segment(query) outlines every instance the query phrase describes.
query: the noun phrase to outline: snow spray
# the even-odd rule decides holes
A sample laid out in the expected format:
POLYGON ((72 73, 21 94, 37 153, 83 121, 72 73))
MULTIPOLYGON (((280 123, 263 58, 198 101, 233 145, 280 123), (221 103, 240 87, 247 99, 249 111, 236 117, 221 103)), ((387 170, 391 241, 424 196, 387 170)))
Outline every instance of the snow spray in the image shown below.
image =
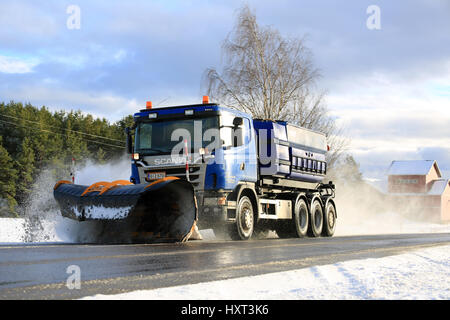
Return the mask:
MULTIPOLYGON (((26 203, 20 209, 24 218, 24 227, 25 231, 22 237, 23 242, 57 242, 82 243, 93 242, 96 237, 96 233, 100 232, 95 221, 84 221, 82 224, 77 221, 62 217, 57 204, 53 197, 53 188, 56 182, 51 170, 47 169, 42 171, 34 183, 32 191, 26 203)), ((76 177, 76 184, 88 185, 100 181, 128 180, 130 173, 130 161, 128 157, 123 157, 121 159, 104 164, 99 164, 89 159, 85 165, 77 170, 74 166, 71 169, 71 179, 76 177)))

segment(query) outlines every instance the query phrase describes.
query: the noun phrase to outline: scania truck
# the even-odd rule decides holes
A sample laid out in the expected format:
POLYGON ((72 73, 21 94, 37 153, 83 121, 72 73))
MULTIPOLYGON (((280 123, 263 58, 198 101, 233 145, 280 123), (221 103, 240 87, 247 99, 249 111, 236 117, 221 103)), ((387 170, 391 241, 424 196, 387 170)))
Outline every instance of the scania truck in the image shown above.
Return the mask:
POLYGON ((131 156, 131 173, 130 182, 135 185, 151 185, 169 179, 181 179, 191 184, 194 190, 198 216, 197 226, 201 229, 212 228, 216 235, 226 235, 238 241, 266 235, 272 230, 280 237, 307 237, 332 236, 335 232, 337 216, 335 197, 335 187, 331 181, 324 183, 327 172, 326 154, 329 149, 325 135, 287 122, 274 119, 255 119, 247 113, 213 103, 205 96, 201 104, 154 108, 148 101, 146 108, 134 114, 134 125, 127 129, 127 149, 131 156))

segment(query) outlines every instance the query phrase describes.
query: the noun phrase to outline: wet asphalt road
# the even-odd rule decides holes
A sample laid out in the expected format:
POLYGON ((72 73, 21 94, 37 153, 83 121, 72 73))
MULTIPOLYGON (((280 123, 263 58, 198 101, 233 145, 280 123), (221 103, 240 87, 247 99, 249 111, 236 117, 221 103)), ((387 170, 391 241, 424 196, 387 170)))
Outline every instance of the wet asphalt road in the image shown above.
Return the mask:
POLYGON ((293 239, 269 239, 249 241, 192 241, 182 244, 91 245, 87 244, 56 244, 4 245, 0 246, 0 299, 71 299, 98 294, 111 294, 223 279, 296 269, 354 259, 380 257, 432 246, 450 244, 450 233, 412 234, 293 239), (81 283, 80 289, 68 289, 66 280, 73 274, 69 266, 79 266, 81 283))

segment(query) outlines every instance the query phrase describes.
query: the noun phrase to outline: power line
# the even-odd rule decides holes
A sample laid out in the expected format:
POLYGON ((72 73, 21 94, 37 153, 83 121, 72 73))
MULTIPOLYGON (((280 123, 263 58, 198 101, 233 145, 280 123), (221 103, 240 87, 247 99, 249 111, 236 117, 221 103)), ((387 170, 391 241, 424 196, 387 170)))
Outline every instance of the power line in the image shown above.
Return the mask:
MULTIPOLYGON (((33 130, 38 130, 46 132, 63 136, 65 136, 64 134, 51 131, 40 128, 33 128, 28 127, 15 123, 0 119, 0 123, 1 122, 8 124, 33 130)), ((123 149, 125 147, 106 143, 98 141, 91 140, 84 138, 84 140, 92 143, 99 144, 112 147, 123 149)), ((76 137, 76 138, 81 139, 80 137, 76 137)))
MULTIPOLYGON (((89 136, 94 137, 100 138, 108 140, 120 142, 124 143, 124 141, 122 140, 115 139, 93 134, 85 133, 80 131, 64 128, 58 128, 59 129, 72 132, 81 134, 89 136)), ((39 125, 43 124, 39 122, 21 118, 9 115, 1 114, 0 115, 1 116, 2 116, 11 118, 19 120, 23 120, 32 123, 41 124, 39 125)), ((49 127, 57 128, 58 127, 52 126, 50 126, 46 125, 49 127)))
MULTIPOLYGON (((0 119, 0 122, 17 126, 33 130, 38 130, 50 133, 55 134, 62 136, 66 136, 64 134, 51 131, 40 128, 32 128, 20 125, 20 124, 15 123, 3 120, 0 119)), ((104 145, 119 148, 124 148, 124 146, 120 146, 106 143, 98 141, 90 140, 85 138, 84 140, 92 143, 104 145)), ((81 139, 80 137, 76 137, 76 138, 81 139)))

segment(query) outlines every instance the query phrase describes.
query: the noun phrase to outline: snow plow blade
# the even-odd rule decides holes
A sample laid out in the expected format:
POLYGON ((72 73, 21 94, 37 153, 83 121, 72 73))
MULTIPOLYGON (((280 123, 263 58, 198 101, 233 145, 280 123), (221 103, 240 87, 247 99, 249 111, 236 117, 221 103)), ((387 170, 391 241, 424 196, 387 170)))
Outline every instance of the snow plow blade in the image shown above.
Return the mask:
POLYGON ((189 182, 173 177, 167 177, 148 184, 141 184, 135 185, 125 180, 110 182, 98 182, 90 186, 72 184, 70 181, 59 181, 54 188, 54 197, 60 207, 62 216, 80 221, 98 221, 101 226, 101 238, 106 242, 183 242, 187 240, 194 230, 197 219, 197 206, 193 187, 189 182))

